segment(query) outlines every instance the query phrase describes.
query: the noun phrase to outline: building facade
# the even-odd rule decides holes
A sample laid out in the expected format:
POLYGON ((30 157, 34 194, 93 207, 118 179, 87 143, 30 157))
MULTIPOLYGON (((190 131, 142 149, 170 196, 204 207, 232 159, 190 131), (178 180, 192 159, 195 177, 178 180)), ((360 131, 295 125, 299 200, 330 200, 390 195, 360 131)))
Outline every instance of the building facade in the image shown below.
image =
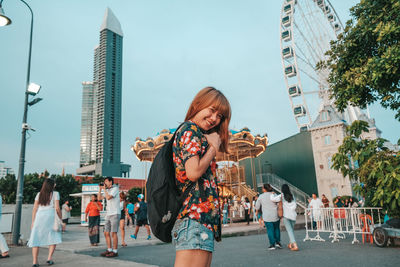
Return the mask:
POLYGON ((123 41, 123 33, 119 22, 111 10, 107 8, 105 14, 100 30, 100 43, 94 50, 94 61, 93 82, 83 82, 82 112, 80 154, 80 167, 76 174, 89 175, 115 176, 124 177, 128 176, 131 167, 126 164, 122 164, 120 159, 121 149, 121 121, 122 99, 122 63, 123 41))
MULTIPOLYGON (((346 136, 346 128, 348 125, 345 115, 339 112, 330 104, 325 104, 319 113, 316 119, 313 123, 310 128, 314 159, 315 171, 317 182, 319 195, 325 194, 330 200, 339 195, 353 195, 353 183, 348 176, 344 177, 340 172, 333 169, 332 166, 332 156, 339 151, 338 149, 346 136)), ((375 126, 375 120, 370 118, 361 112, 357 115, 357 119, 368 122, 369 128, 368 126, 369 132, 361 135, 361 139, 370 139, 372 140, 380 137, 381 131, 375 126)))
POLYGON ((352 195, 352 186, 348 177, 344 177, 341 173, 333 169, 332 168, 332 156, 337 152, 340 145, 341 145, 346 134, 346 130, 347 124, 342 114, 338 112, 330 105, 326 105, 321 110, 316 118, 310 128, 314 159, 315 170, 319 195, 325 194, 330 200, 339 195, 352 195))
POLYGON ((14 173, 13 169, 11 167, 7 167, 5 164, 5 161, 1 161, 0 159, 0 179, 5 178, 8 174, 13 175, 14 173))

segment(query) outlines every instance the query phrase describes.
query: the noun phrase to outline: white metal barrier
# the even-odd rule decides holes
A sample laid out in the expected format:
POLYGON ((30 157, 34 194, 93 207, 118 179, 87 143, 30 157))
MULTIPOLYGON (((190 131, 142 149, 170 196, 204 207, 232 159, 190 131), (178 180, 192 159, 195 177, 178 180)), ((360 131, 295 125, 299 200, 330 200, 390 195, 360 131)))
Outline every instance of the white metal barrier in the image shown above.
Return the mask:
POLYGON ((353 240, 351 244, 358 243, 357 234, 361 235, 363 241, 372 242, 372 238, 371 227, 376 223, 381 223, 381 208, 361 207, 363 208, 323 208, 315 209, 307 208, 305 211, 305 218, 306 236, 304 241, 310 240, 313 241, 325 241, 320 235, 320 233, 329 233, 329 238, 333 238, 331 242, 335 242, 340 240, 346 238, 346 234, 353 235, 353 240), (309 235, 313 233, 315 233, 314 238, 309 235))

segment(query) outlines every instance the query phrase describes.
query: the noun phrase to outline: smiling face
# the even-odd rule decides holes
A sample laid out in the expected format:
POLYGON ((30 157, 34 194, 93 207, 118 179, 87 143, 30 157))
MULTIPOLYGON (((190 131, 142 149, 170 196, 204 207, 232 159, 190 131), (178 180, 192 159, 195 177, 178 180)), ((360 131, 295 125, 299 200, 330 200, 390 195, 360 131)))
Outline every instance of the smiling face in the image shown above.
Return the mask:
POLYGON ((215 127, 219 125, 223 117, 223 115, 219 113, 217 109, 213 106, 208 107, 201 110, 193 117, 192 121, 197 124, 200 128, 206 131, 208 131, 215 127))

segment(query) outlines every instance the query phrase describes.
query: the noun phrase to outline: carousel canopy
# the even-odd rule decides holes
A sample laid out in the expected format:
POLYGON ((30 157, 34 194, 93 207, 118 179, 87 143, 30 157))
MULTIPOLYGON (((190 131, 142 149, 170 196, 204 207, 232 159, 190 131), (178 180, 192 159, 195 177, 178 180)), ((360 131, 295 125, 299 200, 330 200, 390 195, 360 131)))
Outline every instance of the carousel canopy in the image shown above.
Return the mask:
MULTIPOLYGON (((246 127, 239 131, 230 130, 229 137, 229 153, 224 153, 218 152, 216 159, 218 161, 233 161, 237 162, 247 158, 260 156, 259 155, 264 152, 268 144, 268 138, 266 134, 263 136, 258 135, 254 136, 251 134, 249 129, 246 127)), ((159 133, 153 138, 148 137, 145 141, 137 137, 135 144, 131 146, 131 150, 135 153, 136 157, 141 161, 148 161, 152 162, 162 146, 172 138, 172 136, 176 129, 165 129, 159 133)))

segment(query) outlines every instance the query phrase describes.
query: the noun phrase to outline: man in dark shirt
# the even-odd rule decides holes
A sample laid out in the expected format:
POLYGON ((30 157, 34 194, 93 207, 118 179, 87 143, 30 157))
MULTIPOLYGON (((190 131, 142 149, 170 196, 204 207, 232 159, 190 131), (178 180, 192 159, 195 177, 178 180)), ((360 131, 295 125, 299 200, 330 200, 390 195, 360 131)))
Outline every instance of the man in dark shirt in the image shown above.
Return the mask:
POLYGON ((131 235, 131 239, 132 238, 136 239, 139 229, 141 226, 145 226, 147 230, 148 235, 147 240, 151 240, 150 229, 147 217, 147 204, 144 200, 144 195, 139 193, 138 198, 139 202, 137 203, 136 204, 134 210, 136 214, 137 218, 136 219, 137 221, 134 235, 131 235))

